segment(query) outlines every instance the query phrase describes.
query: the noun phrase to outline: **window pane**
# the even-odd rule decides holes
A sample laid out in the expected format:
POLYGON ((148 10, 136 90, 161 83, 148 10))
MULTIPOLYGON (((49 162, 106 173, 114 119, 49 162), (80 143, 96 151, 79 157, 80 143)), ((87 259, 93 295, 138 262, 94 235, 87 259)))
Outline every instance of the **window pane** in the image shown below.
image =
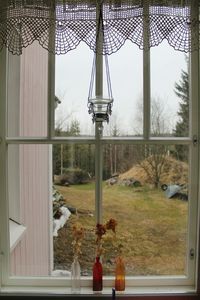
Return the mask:
POLYGON ((186 267, 188 234, 187 230, 188 224, 188 147, 180 145, 178 150, 175 145, 121 145, 109 144, 104 146, 104 177, 103 200, 103 217, 105 222, 111 218, 115 218, 118 224, 116 227, 116 240, 110 232, 105 236, 104 243, 105 253, 103 258, 105 274, 113 274, 115 266, 115 258, 121 248, 126 264, 126 275, 185 275, 187 271, 186 267), (187 159, 184 163, 178 158, 177 151, 181 152, 184 149, 187 159))
POLYGON ((188 136, 189 132, 189 79, 188 68, 189 56, 181 52, 176 51, 165 42, 162 43, 162 44, 151 49, 151 135, 154 136, 180 136, 178 137, 188 136))
MULTIPOLYGON (((34 276, 59 275, 70 276, 70 269, 73 258, 73 226, 83 227, 85 232, 81 245, 81 252, 80 259, 82 276, 91 276, 95 253, 95 246, 94 176, 94 146, 85 144, 77 145, 53 145, 53 172, 51 168, 52 146, 46 145, 8 145, 8 179, 11 245, 11 274, 18 276, 34 276), (16 220, 13 214, 13 207, 20 208, 16 213, 16 220), (13 155, 15 155, 15 162, 13 165, 13 155), (52 175, 53 174, 53 193, 52 190, 52 175)), ((112 218, 117 219, 116 238, 110 233, 104 237, 104 244, 103 263, 105 275, 114 275, 115 259, 119 245, 121 244, 126 263, 126 275, 186 275, 186 259, 188 216, 188 158, 183 162, 178 157, 177 153, 184 151, 184 155, 188 157, 188 147, 181 145, 175 146, 151 145, 119 145, 111 144, 104 146, 103 191, 103 223, 112 218)))
MULTIPOLYGON (((87 102, 92 71, 93 52, 81 44, 77 49, 65 56, 56 56, 56 87, 57 105, 55 112, 55 121, 56 135, 60 135, 61 130, 63 135, 73 135, 71 128, 75 122, 78 125, 79 131, 78 135, 94 135, 94 124, 92 124, 92 116, 88 114, 87 102)), ((110 73, 111 87, 114 100, 109 124, 104 123, 104 136, 114 136, 119 135, 124 136, 141 134, 143 126, 142 121, 143 84, 142 81, 142 52, 137 47, 128 41, 125 46, 116 53, 108 57, 108 61, 110 73)), ((105 57, 103 57, 103 96, 108 98, 108 78, 106 74, 105 57)), ((94 79, 93 90, 93 95, 95 91, 95 81, 94 79)))
POLYGON ((8 174, 10 241, 10 245, 11 249, 10 256, 11 263, 10 274, 14 276, 70 276, 70 270, 73 259, 73 226, 84 227, 85 233, 82 241, 80 259, 82 274, 84 276, 91 275, 93 261, 92 248, 95 252, 95 238, 94 229, 95 225, 94 200, 94 146, 86 144, 82 145, 30 145, 8 145, 8 174))
POLYGON ((87 106, 90 80, 92 69, 93 57, 93 53, 85 44, 81 44, 78 48, 70 52, 66 55, 56 56, 55 77, 55 92, 56 96, 55 101, 55 123, 56 135, 72 136, 83 135, 94 135, 94 127, 91 120, 91 117, 88 113, 88 108, 87 106), (76 130, 74 133, 74 124, 76 124, 76 130))
POLYGON ((54 274, 59 273, 59 270, 65 270, 70 271, 74 255, 73 252, 73 226, 77 226, 77 229, 84 228, 84 234, 83 239, 80 240, 81 245, 77 247, 80 248, 81 252, 79 260, 81 267, 81 276, 91 276, 92 272, 92 266, 94 261, 95 237, 94 231, 95 223, 94 198, 94 146, 85 144, 81 145, 53 145, 54 169, 54 200, 53 205, 54 209, 54 221, 57 222, 57 217, 59 217, 60 211, 58 210, 59 198, 64 198, 60 200, 61 204, 64 202, 71 213, 70 217, 65 226, 57 232, 54 230, 54 274))
MULTIPOLYGON (((141 50, 135 45, 127 41, 126 43, 120 50, 108 57, 110 70, 110 74, 112 89, 114 100, 112 111, 109 124, 104 123, 104 136, 131 136, 141 134, 143 133, 143 63, 143 54, 141 50)), ((106 85, 106 77, 104 77, 104 85, 106 85)))

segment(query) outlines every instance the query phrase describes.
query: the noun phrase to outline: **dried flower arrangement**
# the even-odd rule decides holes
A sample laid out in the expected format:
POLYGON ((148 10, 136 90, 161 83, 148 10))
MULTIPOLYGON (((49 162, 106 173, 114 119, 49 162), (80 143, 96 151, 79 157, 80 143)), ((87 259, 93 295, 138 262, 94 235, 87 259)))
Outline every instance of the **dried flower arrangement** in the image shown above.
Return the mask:
POLYGON ((97 246, 96 251, 96 257, 100 257, 102 255, 103 251, 102 240, 103 236, 107 233, 107 230, 111 230, 114 234, 116 234, 116 230, 117 222, 115 219, 111 218, 105 224, 101 224, 97 223, 95 231, 96 236, 97 234, 96 243, 97 246))
POLYGON ((78 257, 81 253, 81 249, 82 241, 84 237, 84 228, 80 226, 76 225, 75 224, 72 228, 73 242, 72 240, 73 251, 74 257, 78 257))

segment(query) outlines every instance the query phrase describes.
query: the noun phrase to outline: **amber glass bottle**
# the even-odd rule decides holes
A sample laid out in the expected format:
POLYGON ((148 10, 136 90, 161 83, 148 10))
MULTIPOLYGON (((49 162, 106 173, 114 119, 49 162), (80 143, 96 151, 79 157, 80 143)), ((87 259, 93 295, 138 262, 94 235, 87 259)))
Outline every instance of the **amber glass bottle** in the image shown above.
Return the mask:
POLYGON ((101 291, 103 287, 102 276, 103 278, 103 272, 102 265, 100 261, 100 257, 97 256, 95 260, 95 262, 93 266, 93 291, 101 291))
POLYGON ((118 291, 124 291, 125 289, 125 265, 122 257, 120 256, 119 255, 116 259, 116 263, 115 276, 115 290, 118 291))

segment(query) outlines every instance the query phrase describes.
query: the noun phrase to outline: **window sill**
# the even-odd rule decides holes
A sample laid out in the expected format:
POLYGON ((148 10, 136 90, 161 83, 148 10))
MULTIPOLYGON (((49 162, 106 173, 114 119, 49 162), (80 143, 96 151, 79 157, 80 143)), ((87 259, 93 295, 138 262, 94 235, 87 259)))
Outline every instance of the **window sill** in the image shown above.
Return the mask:
MULTIPOLYGON (((71 289, 64 287, 23 287, 16 286, 12 287, 2 287, 1 291, 2 295, 14 297, 17 296, 33 296, 37 297, 39 296, 43 297, 58 298, 62 297, 69 298, 84 299, 97 299, 101 298, 106 299, 112 299, 112 289, 109 287, 104 288, 102 292, 92 292, 91 288, 83 287, 80 294, 71 294, 71 289)), ((123 299, 140 299, 138 300, 146 299, 150 299, 155 300, 163 299, 167 300, 168 299, 183 299, 187 300, 194 299, 199 299, 199 294, 191 287, 179 287, 174 287, 127 287, 124 292, 116 292, 116 298, 123 299)))

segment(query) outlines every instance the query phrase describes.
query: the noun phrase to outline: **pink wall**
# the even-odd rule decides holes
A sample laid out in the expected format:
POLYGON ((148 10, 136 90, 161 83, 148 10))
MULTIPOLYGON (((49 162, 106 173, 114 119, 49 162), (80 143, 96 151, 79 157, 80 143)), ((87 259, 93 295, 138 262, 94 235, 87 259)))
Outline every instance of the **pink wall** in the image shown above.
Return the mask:
MULTIPOLYGON (((49 145, 20 145, 19 157, 20 165, 20 214, 21 223, 26 226, 26 231, 24 236, 13 251, 11 255, 11 271, 12 275, 25 275, 29 276, 36 275, 48 275, 50 271, 50 264, 51 256, 50 245, 51 241, 50 232, 50 210, 49 206, 51 198, 49 188, 51 185, 49 181, 51 168, 49 154, 49 145)), ((47 85, 48 75, 47 71, 48 63, 48 52, 36 43, 25 49, 21 58, 20 81, 20 136, 45 136, 47 132, 47 85)))

